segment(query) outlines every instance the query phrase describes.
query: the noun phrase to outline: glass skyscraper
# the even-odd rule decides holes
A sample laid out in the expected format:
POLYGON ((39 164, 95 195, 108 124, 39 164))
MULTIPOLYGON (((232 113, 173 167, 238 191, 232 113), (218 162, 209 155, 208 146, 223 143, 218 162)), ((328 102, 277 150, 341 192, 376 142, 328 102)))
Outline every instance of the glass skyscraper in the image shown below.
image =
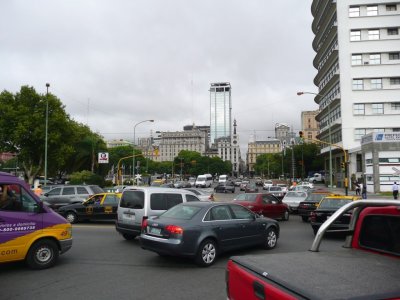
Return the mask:
POLYGON ((231 99, 231 87, 230 83, 211 83, 210 92, 210 139, 211 144, 214 144, 216 139, 221 138, 231 138, 232 127, 231 112, 232 108, 231 99))

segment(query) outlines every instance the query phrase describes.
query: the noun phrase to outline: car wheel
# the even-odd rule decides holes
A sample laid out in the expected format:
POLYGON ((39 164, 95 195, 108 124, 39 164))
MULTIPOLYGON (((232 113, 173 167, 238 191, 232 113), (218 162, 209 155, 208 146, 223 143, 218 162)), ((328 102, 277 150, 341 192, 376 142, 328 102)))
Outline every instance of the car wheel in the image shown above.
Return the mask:
POLYGON ((236 190, 232 190, 232 193, 236 192, 234 191, 236 190))
POLYGON ((125 233, 121 235, 127 240, 134 240, 136 237, 136 235, 128 234, 125 233))
POLYGON ((71 211, 67 212, 65 217, 67 221, 71 223, 72 224, 76 223, 77 221, 77 217, 76 213, 75 213, 71 211))
POLYGON ((289 219, 289 215, 290 215, 288 210, 287 209, 284 213, 283 217, 282 218, 283 221, 288 221, 289 219))
POLYGON ((302 216, 302 221, 304 222, 308 222, 308 217, 306 216, 302 216))
POLYGON ((31 246, 27 255, 26 259, 26 263, 33 269, 38 269, 36 270, 45 269, 54 266, 58 258, 59 254, 59 250, 57 244, 52 240, 47 239, 43 239, 38 241, 31 246))
POLYGON ((196 256, 196 263, 201 266, 206 267, 211 266, 215 261, 217 257, 217 249, 216 242, 210 239, 206 239, 201 243, 196 256))
POLYGON ((267 229, 266 238, 264 246, 267 250, 272 249, 276 247, 278 236, 277 238, 277 233, 275 228, 271 227, 272 228, 267 229))

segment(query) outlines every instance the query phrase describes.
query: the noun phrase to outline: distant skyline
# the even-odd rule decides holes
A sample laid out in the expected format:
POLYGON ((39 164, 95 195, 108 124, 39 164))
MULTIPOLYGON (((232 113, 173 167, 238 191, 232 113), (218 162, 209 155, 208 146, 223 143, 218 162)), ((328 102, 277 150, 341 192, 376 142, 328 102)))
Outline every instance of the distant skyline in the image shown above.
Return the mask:
POLYGON ((209 98, 209 85, 214 82, 230 82, 232 86, 232 120, 236 119, 243 157, 250 137, 254 133, 261 138, 274 136, 275 123, 286 123, 296 131, 300 129, 301 111, 318 109, 311 95, 297 96, 296 91, 317 91, 312 81, 316 73, 312 63, 315 54, 311 45, 313 37, 312 29, 311 1, 284 0, 273 2, 258 0, 250 1, 180 0, 163 1, 93 0, 79 1, 43 0, 33 1, 12 0, 0 2, 0 26, 5 29, 2 33, 0 88, 15 93, 24 85, 32 86, 40 93, 46 93, 46 82, 50 83, 49 92, 60 98, 67 112, 74 120, 89 125, 92 130, 102 135, 106 140, 121 139, 133 140, 133 125, 145 119, 155 119, 154 123, 140 124, 136 130, 136 137, 150 136, 150 131, 177 131, 190 124, 210 125, 209 98))

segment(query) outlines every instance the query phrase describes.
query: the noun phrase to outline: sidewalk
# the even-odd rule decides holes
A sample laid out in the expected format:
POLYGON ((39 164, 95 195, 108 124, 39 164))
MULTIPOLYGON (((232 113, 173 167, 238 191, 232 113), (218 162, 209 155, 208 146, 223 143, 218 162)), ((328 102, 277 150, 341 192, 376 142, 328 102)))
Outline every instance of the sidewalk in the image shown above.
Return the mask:
MULTIPOLYGON (((384 195, 371 193, 367 193, 367 199, 382 199, 393 200, 393 196, 389 195, 384 195)), ((331 188, 321 185, 316 188, 325 188, 333 193, 345 195, 345 188, 339 188, 335 187, 331 188)), ((348 195, 351 196, 356 196, 356 192, 353 190, 348 189, 348 195)))

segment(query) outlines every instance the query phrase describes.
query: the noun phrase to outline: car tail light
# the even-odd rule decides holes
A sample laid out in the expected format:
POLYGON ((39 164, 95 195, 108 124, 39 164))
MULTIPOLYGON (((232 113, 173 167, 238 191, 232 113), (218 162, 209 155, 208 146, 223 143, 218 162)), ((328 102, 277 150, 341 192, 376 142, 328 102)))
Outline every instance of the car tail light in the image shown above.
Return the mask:
POLYGON ((144 216, 142 220, 142 224, 141 226, 143 232, 146 228, 148 224, 148 217, 146 216, 144 216))
POLYGON ((212 193, 209 197, 209 200, 214 201, 214 196, 212 193))
POLYGON ((183 228, 180 227, 175 225, 168 225, 165 227, 165 231, 166 231, 172 234, 183 234, 183 228))
POLYGON ((315 222, 316 220, 316 213, 315 212, 311 212, 310 215, 310 221, 315 222))

